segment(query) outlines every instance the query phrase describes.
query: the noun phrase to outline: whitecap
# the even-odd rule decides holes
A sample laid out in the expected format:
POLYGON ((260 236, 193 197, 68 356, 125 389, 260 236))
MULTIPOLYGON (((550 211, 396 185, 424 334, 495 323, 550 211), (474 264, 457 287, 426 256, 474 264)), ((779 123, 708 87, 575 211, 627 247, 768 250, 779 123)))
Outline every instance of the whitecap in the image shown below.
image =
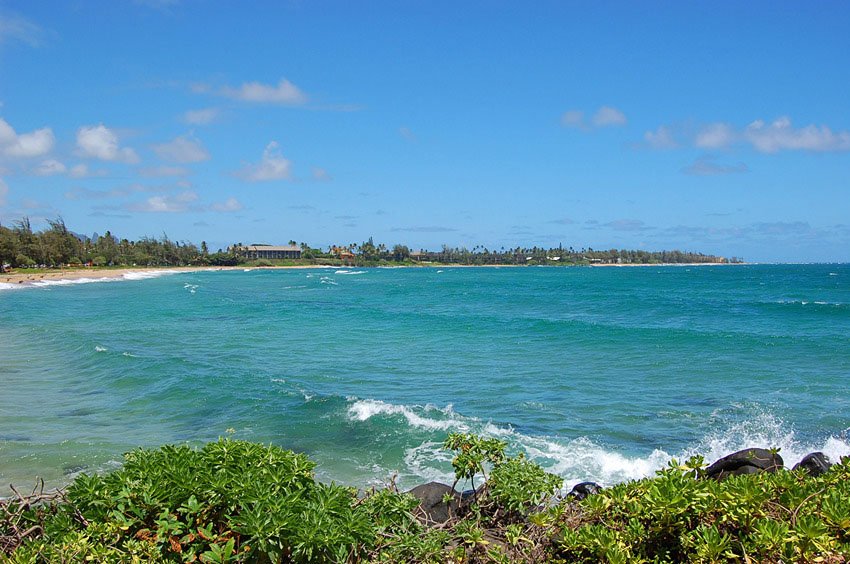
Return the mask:
POLYGON ((106 352, 108 349, 106 347, 98 346, 95 346, 95 351, 98 352, 106 352))
POLYGON ((336 273, 334 274, 344 275, 357 275, 364 274, 367 272, 365 271, 354 271, 342 270, 338 270, 334 272, 336 273))
POLYGON ((171 275, 181 273, 177 270, 146 270, 144 271, 133 271, 122 274, 123 279, 128 280, 142 280, 161 277, 162 276, 171 275))
POLYGON ((367 399, 355 401, 348 409, 349 418, 354 421, 365 421, 377 415, 402 415, 412 427, 433 430, 444 430, 453 429, 464 432, 469 430, 468 425, 456 417, 450 405, 443 409, 439 409, 432 405, 411 407, 389 403, 378 400, 367 399), (429 417, 428 413, 439 414, 449 419, 429 417))

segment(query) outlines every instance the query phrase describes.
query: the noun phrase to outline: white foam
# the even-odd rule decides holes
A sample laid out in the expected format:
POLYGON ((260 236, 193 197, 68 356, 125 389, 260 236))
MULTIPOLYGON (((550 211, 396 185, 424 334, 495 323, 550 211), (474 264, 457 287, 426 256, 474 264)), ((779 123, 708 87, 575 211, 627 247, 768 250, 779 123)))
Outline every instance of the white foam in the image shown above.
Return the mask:
POLYGON ((469 427, 457 418, 449 404, 444 410, 431 405, 420 407, 410 407, 402 405, 397 405, 377 400, 356 400, 348 409, 349 419, 356 421, 365 421, 377 415, 401 415, 407 420, 409 425, 419 428, 431 430, 446 430, 453 429, 461 431, 468 431, 469 427), (439 413, 449 419, 432 418, 416 412, 431 413, 439 413))
MULTIPOLYGON (((499 438, 507 443, 509 452, 523 451, 543 468, 564 478, 564 488, 566 492, 577 483, 590 480, 605 486, 652 476, 673 458, 683 461, 694 455, 702 455, 708 464, 733 452, 752 447, 778 448, 787 468, 791 468, 807 454, 820 450, 836 463, 842 456, 850 456, 850 443, 845 435, 850 429, 838 436, 830 436, 820 442, 806 443, 797 440, 794 432, 780 419, 765 411, 757 411, 749 415, 744 422, 730 425, 710 434, 692 446, 676 453, 655 449, 643 455, 628 455, 584 437, 570 439, 524 435, 511 428, 457 414, 450 405, 441 409, 434 406, 405 406, 372 399, 349 398, 348 416, 351 421, 366 421, 374 417, 402 416, 411 427, 438 433, 434 437, 405 451, 403 475, 407 481, 430 480, 452 483, 451 454, 442 448, 440 432, 472 432, 485 437, 499 438)), ((731 406, 741 410, 747 406, 731 406)))
POLYGON ((95 346, 95 351, 98 352, 106 352, 108 349, 104 347, 100 346, 95 346))
POLYGON ((111 278, 93 278, 81 277, 83 278, 67 279, 53 279, 33 281, 31 285, 39 287, 62 286, 71 285, 95 283, 115 281, 117 279, 111 278))
POLYGON ((365 271, 354 271, 342 270, 338 270, 334 273, 340 275, 357 275, 364 274, 367 272, 365 271))
POLYGON ((0 291, 5 290, 14 290, 23 288, 25 286, 22 284, 0 283, 0 291))
POLYGON ((135 271, 124 273, 122 277, 126 280, 143 280, 181 273, 177 270, 147 270, 145 271, 135 271))

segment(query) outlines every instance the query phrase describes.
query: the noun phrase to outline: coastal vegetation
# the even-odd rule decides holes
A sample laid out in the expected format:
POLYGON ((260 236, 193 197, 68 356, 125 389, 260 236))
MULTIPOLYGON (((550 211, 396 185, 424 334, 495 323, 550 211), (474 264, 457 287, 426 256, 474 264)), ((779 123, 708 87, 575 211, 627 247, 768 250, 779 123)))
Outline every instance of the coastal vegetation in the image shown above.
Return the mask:
POLYGON ((457 479, 480 487, 461 496, 452 489, 435 504, 446 504, 445 520, 431 520, 416 496, 398 491, 394 484, 365 492, 314 480, 314 465, 306 456, 276 447, 225 438, 197 449, 186 446, 167 446, 151 450, 139 449, 126 454, 123 467, 106 475, 79 475, 63 493, 23 496, 0 501, 0 557, 16 563, 53 562, 495 562, 843 562, 850 558, 850 460, 846 459, 815 476, 801 469, 734 475, 720 481, 709 477, 699 456, 680 464, 674 460, 654 477, 620 484, 586 496, 560 495, 561 479, 546 472, 521 453, 508 453, 505 442, 464 434, 449 435, 443 447, 455 453, 453 464, 457 479))
POLYGON ((443 246, 437 251, 413 250, 403 244, 387 245, 375 242, 370 238, 364 242, 330 246, 327 250, 312 247, 306 243, 289 242, 300 250, 300 258, 249 260, 243 243, 234 243, 226 248, 211 252, 205 240, 198 245, 190 242, 175 241, 164 235, 159 238, 145 237, 135 240, 120 238, 108 231, 101 235, 86 236, 72 232, 61 218, 48 221, 48 226, 40 231, 34 231, 28 218, 24 218, 8 226, 0 225, 0 265, 12 268, 56 267, 177 266, 271 266, 304 265, 367 266, 431 264, 446 265, 530 265, 644 264, 741 262, 737 257, 727 258, 693 252, 614 249, 604 250, 560 246, 556 248, 522 247, 491 249, 480 245, 472 248, 443 246))

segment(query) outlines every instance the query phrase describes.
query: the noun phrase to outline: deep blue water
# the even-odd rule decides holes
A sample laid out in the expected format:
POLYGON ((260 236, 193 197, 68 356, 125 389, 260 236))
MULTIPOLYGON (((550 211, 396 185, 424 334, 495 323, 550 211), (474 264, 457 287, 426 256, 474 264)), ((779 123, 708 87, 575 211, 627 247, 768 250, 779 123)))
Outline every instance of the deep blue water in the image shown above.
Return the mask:
POLYGON ((402 486, 429 479, 451 480, 449 456, 438 447, 449 431, 465 430, 503 438, 573 483, 589 479, 607 484, 651 474, 671 457, 700 453, 711 459, 746 446, 777 447, 791 465, 813 449, 835 457, 850 454, 850 265, 747 265, 712 267, 576 268, 457 268, 268 270, 183 272, 138 279, 0 290, 0 484, 31 484, 36 474, 57 486, 77 472, 105 470, 120 462, 121 453, 140 445, 208 441, 227 434, 304 451, 319 463, 320 478, 364 486, 398 473, 402 486))

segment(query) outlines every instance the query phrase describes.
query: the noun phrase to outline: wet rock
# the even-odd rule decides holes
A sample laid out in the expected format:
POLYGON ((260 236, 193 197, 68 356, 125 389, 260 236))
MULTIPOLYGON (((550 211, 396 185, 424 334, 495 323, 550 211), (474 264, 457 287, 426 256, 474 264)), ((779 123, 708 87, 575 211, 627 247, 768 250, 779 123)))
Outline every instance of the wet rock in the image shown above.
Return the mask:
POLYGON ((814 477, 820 476, 828 471, 831 466, 831 464, 828 457, 821 452, 815 452, 807 455, 796 465, 793 468, 793 470, 803 469, 810 475, 814 477))
POLYGON ((574 486, 568 495, 571 496, 580 501, 591 495, 599 493, 603 488, 594 482, 583 482, 574 486))
POLYGON ((733 475, 749 474, 764 471, 773 472, 784 467, 784 462, 780 455, 769 450, 758 448, 749 448, 728 455, 718 460, 706 469, 706 477, 721 480, 733 475))
POLYGON ((408 492, 421 501, 419 507, 426 516, 427 522, 434 523, 443 523, 449 520, 451 516, 456 515, 461 499, 461 495, 448 485, 436 482, 432 482, 415 487, 408 492), (447 503, 444 499, 447 494, 450 499, 447 503))

